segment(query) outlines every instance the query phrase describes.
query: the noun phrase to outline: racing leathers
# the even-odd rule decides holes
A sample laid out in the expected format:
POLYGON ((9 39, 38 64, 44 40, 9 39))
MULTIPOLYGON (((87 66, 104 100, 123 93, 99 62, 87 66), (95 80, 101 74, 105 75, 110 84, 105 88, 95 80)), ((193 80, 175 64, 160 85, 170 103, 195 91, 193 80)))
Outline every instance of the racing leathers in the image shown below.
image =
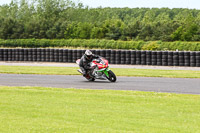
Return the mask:
POLYGON ((79 66, 83 74, 83 76, 87 76, 86 75, 88 71, 88 70, 92 70, 94 68, 91 68, 90 64, 93 59, 97 59, 101 57, 100 56, 92 54, 91 58, 89 59, 87 59, 85 55, 82 56, 80 60, 79 66))

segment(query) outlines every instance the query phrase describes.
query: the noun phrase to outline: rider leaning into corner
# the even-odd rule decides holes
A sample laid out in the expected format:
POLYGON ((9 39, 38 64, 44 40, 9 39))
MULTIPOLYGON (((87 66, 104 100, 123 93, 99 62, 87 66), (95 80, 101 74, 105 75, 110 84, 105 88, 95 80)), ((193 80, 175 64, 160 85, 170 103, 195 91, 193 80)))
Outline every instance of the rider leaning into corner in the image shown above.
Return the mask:
POLYGON ((92 54, 93 53, 89 50, 86 50, 84 55, 81 57, 79 65, 81 70, 82 70, 83 74, 83 76, 86 76, 87 71, 90 70, 95 69, 91 67, 90 66, 90 61, 91 63, 93 59, 97 59, 101 57, 100 56, 92 54))

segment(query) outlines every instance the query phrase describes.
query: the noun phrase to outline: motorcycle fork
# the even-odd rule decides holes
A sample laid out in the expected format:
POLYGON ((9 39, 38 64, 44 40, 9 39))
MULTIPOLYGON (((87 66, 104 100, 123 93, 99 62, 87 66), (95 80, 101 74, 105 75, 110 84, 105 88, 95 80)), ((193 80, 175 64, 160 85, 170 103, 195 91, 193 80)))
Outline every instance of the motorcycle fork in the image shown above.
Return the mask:
POLYGON ((106 76, 109 77, 108 71, 111 69, 108 68, 103 71, 106 76))

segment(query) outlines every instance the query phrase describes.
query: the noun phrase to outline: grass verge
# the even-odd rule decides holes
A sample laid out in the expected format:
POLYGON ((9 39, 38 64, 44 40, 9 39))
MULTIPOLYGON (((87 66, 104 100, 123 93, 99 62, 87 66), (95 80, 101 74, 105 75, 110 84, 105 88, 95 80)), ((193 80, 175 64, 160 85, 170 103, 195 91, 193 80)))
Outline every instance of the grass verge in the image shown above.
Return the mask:
POLYGON ((18 133, 37 132, 46 132, 50 133, 57 132, 113 132, 156 133, 157 132, 167 133, 171 132, 176 133, 180 132, 182 133, 190 132, 194 133, 200 131, 199 121, 200 123, 200 95, 173 94, 165 93, 147 92, 125 91, 104 90, 70 89, 49 88, 33 87, 0 87, 0 132, 18 133))
MULTIPOLYGON (((133 69, 129 68, 125 69, 121 68, 112 68, 111 70, 118 76, 129 76, 148 77, 159 77, 178 78, 200 78, 200 71, 184 70, 164 70, 146 69, 133 69)), ((78 67, 55 67, 37 66, 2 66, 4 65, 0 66, 0 73, 20 74, 38 74, 57 75, 79 75, 79 73, 77 71, 78 67)))

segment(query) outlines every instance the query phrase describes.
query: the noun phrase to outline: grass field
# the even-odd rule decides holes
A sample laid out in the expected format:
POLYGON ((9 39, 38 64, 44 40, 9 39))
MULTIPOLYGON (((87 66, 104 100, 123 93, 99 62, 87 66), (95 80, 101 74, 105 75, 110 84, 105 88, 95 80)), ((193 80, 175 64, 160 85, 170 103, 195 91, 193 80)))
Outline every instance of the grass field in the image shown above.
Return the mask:
POLYGON ((0 87, 0 132, 13 133, 44 132, 52 133, 73 132, 82 132, 80 133, 89 132, 94 133, 101 132, 110 132, 114 133, 116 132, 153 133, 198 133, 200 130, 200 95, 173 94, 165 93, 147 92, 125 91, 104 90, 70 89, 49 88, 33 87, 0 87))
MULTIPOLYGON (((179 78, 200 78, 200 71, 184 70, 166 70, 140 69, 135 69, 127 68, 129 69, 117 68, 111 68, 112 71, 118 76, 129 76, 148 77, 160 77, 179 78)), ((2 66, 4 65, 0 66, 0 73, 6 73, 25 74, 47 74, 52 75, 50 74, 57 75, 79 75, 79 73, 77 71, 78 67, 55 67, 37 66, 2 66)))

